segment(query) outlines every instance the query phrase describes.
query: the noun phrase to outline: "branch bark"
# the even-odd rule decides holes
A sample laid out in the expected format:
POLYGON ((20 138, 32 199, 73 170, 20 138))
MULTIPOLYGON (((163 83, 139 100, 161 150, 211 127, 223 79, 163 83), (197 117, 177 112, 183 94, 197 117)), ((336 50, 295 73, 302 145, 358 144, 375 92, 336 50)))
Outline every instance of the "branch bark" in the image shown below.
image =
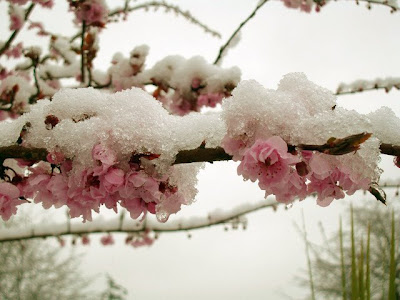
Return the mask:
MULTIPOLYGON (((204 162, 225 161, 232 160, 232 156, 224 151, 223 147, 209 148, 200 147, 192 150, 183 150, 178 153, 173 164, 178 164, 200 162, 204 162)), ((288 145, 290 150, 300 149, 301 150, 318 151, 330 155, 340 155, 356 151, 353 144, 347 144, 356 136, 365 135, 365 133, 362 134, 354 135, 321 145, 314 145, 300 144, 296 146, 292 145, 288 145), (343 148, 343 143, 349 148, 343 148)), ((0 162, 8 158, 15 158, 33 161, 45 161, 47 156, 48 152, 45 148, 29 148, 17 145, 0 147, 0 162)), ((386 143, 382 143, 380 146, 381 153, 392 156, 400 156, 400 146, 386 143)))

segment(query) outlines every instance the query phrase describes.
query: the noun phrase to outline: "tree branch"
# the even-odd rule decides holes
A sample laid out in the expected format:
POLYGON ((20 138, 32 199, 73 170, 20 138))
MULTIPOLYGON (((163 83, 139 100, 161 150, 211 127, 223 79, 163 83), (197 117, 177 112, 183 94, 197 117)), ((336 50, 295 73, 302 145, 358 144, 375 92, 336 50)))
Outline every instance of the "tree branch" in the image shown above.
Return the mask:
POLYGON ((184 11, 176 5, 169 4, 163 1, 151 1, 134 6, 128 7, 130 6, 126 5, 122 8, 118 8, 114 10, 109 13, 109 17, 115 16, 121 14, 125 14, 136 10, 143 9, 147 10, 151 7, 157 8, 162 7, 167 10, 171 10, 177 14, 182 16, 187 19, 194 24, 199 26, 207 32, 216 37, 221 38, 221 34, 216 31, 211 29, 206 25, 201 22, 191 15, 189 11, 184 11))
POLYGON ((86 23, 83 19, 82 23, 81 40, 81 50, 80 48, 81 54, 81 82, 84 83, 85 81, 85 46, 85 35, 86 27, 86 23))
MULTIPOLYGON (((16 38, 22 27, 21 28, 13 31, 9 38, 3 46, 3 47, 0 48, 0 56, 4 54, 4 52, 8 50, 12 43, 15 38, 16 38)), ((26 21, 31 13, 36 4, 32 3, 26 10, 25 12, 24 21, 26 21)))
POLYGON ((244 25, 251 19, 255 16, 257 12, 268 0, 264 0, 262 1, 261 1, 247 18, 241 23, 240 23, 238 27, 233 33, 224 45, 222 45, 219 51, 218 55, 213 64, 215 65, 218 64, 218 63, 223 56, 223 54, 225 50, 234 38, 239 32, 244 25))
POLYGON ((0 242, 6 242, 17 241, 40 238, 57 237, 72 235, 79 235, 101 233, 139 233, 147 231, 152 231, 158 233, 164 233, 188 231, 198 230, 204 228, 230 223, 250 213, 267 208, 275 208, 279 204, 272 200, 265 200, 254 203, 240 205, 228 211, 215 210, 206 216, 198 217, 183 218, 176 220, 172 220, 167 223, 162 223, 146 218, 146 222, 141 222, 137 220, 127 219, 122 219, 118 216, 110 220, 105 220, 100 218, 88 223, 74 223, 42 224, 28 228, 9 228, 0 230, 0 242))
MULTIPOLYGON (((321 152, 330 155, 340 155, 353 152, 358 149, 358 145, 362 143, 361 139, 370 134, 362 133, 339 139, 331 139, 326 143, 322 145, 316 145, 300 144, 296 146, 292 145, 288 145, 290 152, 296 149, 321 152)), ((222 147, 210 148, 199 147, 191 150, 183 150, 178 153, 173 164, 178 164, 200 162, 210 162, 231 160, 232 156, 225 152, 222 147)), ((17 145, 0 147, 0 161, 9 158, 17 158, 35 161, 45 161, 48 153, 45 148, 30 148, 17 145)), ((380 146, 380 150, 382 154, 394 156, 400 156, 400 146, 383 143, 380 146)))
POLYGON ((397 11, 398 10, 398 6, 392 3, 397 3, 395 2, 386 0, 380 1, 382 0, 356 0, 356 3, 358 6, 359 2, 366 2, 368 3, 368 7, 370 10, 371 6, 369 5, 374 4, 383 5, 391 8, 391 11, 392 13, 397 11))
POLYGON ((359 93, 366 91, 377 90, 384 89, 387 93, 394 88, 400 89, 400 77, 388 77, 386 78, 378 78, 374 80, 357 80, 348 84, 342 83, 339 85, 335 94, 336 95, 345 95, 359 93))

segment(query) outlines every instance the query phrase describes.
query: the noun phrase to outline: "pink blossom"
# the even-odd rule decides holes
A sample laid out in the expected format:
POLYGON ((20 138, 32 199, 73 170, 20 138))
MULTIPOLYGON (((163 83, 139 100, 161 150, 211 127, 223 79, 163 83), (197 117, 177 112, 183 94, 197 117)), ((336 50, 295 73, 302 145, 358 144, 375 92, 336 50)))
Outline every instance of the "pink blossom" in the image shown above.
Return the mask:
POLYGON ((82 245, 88 245, 90 244, 90 240, 88 235, 83 235, 82 238, 82 245))
POLYGON ((10 21, 10 25, 9 27, 11 31, 19 30, 23 25, 24 23, 24 12, 23 8, 18 5, 10 5, 9 11, 10 21))
POLYGON ((289 175, 290 170, 290 166, 299 162, 299 158, 289 153, 286 142, 278 136, 274 136, 265 141, 258 140, 248 149, 245 151, 243 159, 238 167, 238 174, 243 176, 245 179, 249 179, 254 182, 258 179, 260 187, 264 189, 277 184, 285 180, 285 177, 289 175))
POLYGON ((312 1, 304 0, 283 0, 284 3, 286 7, 293 8, 300 8, 300 10, 308 13, 311 12, 312 1))
POLYGON ((104 187, 105 191, 109 193, 113 193, 117 191, 124 183, 124 178, 125 174, 124 173, 121 169, 115 168, 113 167, 108 170, 106 174, 102 176, 101 181, 104 187))
POLYGON ((400 167, 400 156, 396 156, 394 159, 394 163, 396 167, 397 166, 399 169, 400 167))
POLYGON ((87 220, 92 221, 92 210, 98 212, 100 205, 101 201, 104 201, 107 195, 106 191, 102 187, 100 183, 100 178, 93 175, 93 169, 87 169, 80 172, 75 173, 70 175, 68 179, 68 193, 67 191, 68 198, 67 205, 70 209, 70 213, 71 217, 77 217, 82 216, 84 222, 87 220))
POLYGON ((100 241, 101 241, 101 244, 105 246, 109 245, 113 245, 114 244, 114 240, 112 235, 110 234, 103 236, 100 241))
POLYGON ((339 185, 339 181, 340 173, 338 169, 335 169, 329 176, 323 179, 319 179, 319 178, 312 175, 310 178, 310 182, 308 188, 310 193, 316 192, 318 197, 317 198, 317 204, 323 207, 328 206, 335 199, 341 199, 345 197, 345 194, 342 187, 339 185))
POLYGON ((37 35, 41 36, 45 36, 49 35, 45 30, 43 24, 40 22, 30 22, 30 26, 29 24, 28 29, 32 29, 37 28, 38 30, 37 35))
POLYGON ((33 168, 28 168, 31 173, 21 186, 21 190, 23 194, 26 198, 33 198, 35 203, 42 203, 42 206, 46 209, 50 208, 54 203, 54 199, 52 193, 47 189, 47 185, 51 179, 50 170, 50 166, 43 162, 42 162, 33 168))
POLYGON ((286 177, 286 181, 281 182, 280 184, 266 189, 266 196, 273 193, 276 197, 276 201, 283 203, 288 204, 292 202, 297 198, 301 200, 305 199, 308 194, 307 190, 307 186, 305 182, 306 181, 305 177, 299 176, 297 172, 293 171, 286 177))
POLYGON ((316 192, 318 196, 317 200, 317 204, 321 206, 327 206, 335 199, 340 199, 345 197, 345 193, 352 196, 356 191, 362 189, 367 190, 371 180, 367 178, 361 178, 360 176, 344 166, 335 166, 329 162, 325 154, 318 153, 314 153, 309 160, 309 166, 311 171, 307 176, 310 181, 308 185, 309 193, 316 192))
POLYGON ((108 13, 108 8, 103 0, 86 0, 85 2, 79 3, 75 10, 76 17, 78 22, 84 21, 89 25, 103 27, 107 21, 108 13))
POLYGON ((0 184, 0 215, 4 221, 8 221, 11 216, 11 215, 16 214, 17 210, 16 206, 21 204, 25 202, 21 200, 19 200, 20 192, 18 188, 12 184, 7 182, 3 182, 1 183, 0 184))
POLYGON ((64 247, 65 245, 65 239, 64 239, 61 237, 57 237, 57 239, 61 247, 64 247))
POLYGON ((108 148, 102 144, 98 144, 93 147, 92 152, 92 156, 94 160, 98 160, 99 161, 103 164, 109 166, 113 166, 116 162, 116 156, 113 150, 112 150, 108 148))
POLYGON ((197 78, 193 78, 192 81, 191 85, 192 89, 198 89, 200 87, 201 83, 201 79, 196 77, 197 78))
POLYGON ((64 154, 58 151, 54 151, 49 153, 48 154, 46 158, 49 163, 58 165, 62 163, 65 159, 64 154))
POLYGON ((150 237, 149 233, 151 232, 148 230, 147 230, 135 237, 130 239, 129 242, 130 245, 136 248, 138 247, 147 246, 151 246, 154 242, 154 238, 150 237))
POLYGON ((22 55, 23 45, 21 42, 16 45, 10 48, 6 51, 4 53, 7 57, 18 58, 22 55))
POLYGON ((33 2, 38 4, 45 8, 52 8, 54 4, 53 0, 32 0, 33 2))
POLYGON ((68 181, 67 177, 63 175, 57 174, 58 175, 53 175, 48 182, 46 186, 46 189, 51 193, 53 200, 52 199, 52 204, 56 208, 58 208, 62 206, 67 204, 68 196, 68 181))
POLYGON ((10 17, 10 27, 9 25, 10 30, 15 31, 13 30, 18 30, 22 27, 23 23, 24 23, 22 18, 19 15, 15 14, 11 14, 10 17))
POLYGON ((221 144, 225 151, 229 154, 233 156, 233 160, 236 161, 241 160, 246 149, 246 143, 247 137, 245 136, 234 139, 226 135, 223 139, 221 144))
POLYGON ((209 94, 204 94, 200 95, 197 99, 197 103, 198 107, 206 106, 209 107, 216 107, 217 104, 222 102, 223 97, 224 99, 224 94, 220 93, 211 93, 209 94))
POLYGON ((10 0, 8 1, 14 4, 20 5, 24 5, 30 0, 10 0))
POLYGON ((11 71, 9 71, 4 67, 0 65, 0 80, 2 80, 13 74, 13 72, 11 71))

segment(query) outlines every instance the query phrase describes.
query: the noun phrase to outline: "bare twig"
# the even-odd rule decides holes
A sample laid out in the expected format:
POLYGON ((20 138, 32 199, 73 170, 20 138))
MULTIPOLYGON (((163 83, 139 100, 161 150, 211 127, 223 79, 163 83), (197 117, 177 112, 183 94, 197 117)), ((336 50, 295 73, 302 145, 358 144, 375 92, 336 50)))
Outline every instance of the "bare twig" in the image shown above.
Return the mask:
POLYGON ((216 37, 221 38, 221 35, 216 31, 211 29, 206 25, 198 20, 187 11, 183 11, 179 6, 166 3, 165 1, 150 1, 138 5, 132 6, 125 4, 123 8, 118 8, 114 10, 109 13, 109 17, 115 16, 120 14, 124 14, 138 10, 142 9, 146 10, 152 7, 157 8, 161 7, 166 9, 167 11, 170 10, 177 14, 182 16, 187 19, 195 25, 199 26, 207 32, 216 37))
POLYGON ((81 40, 81 50, 80 48, 81 54, 81 82, 84 83, 85 81, 85 48, 84 50, 85 40, 86 23, 83 19, 82 23, 81 40))
POLYGON ((346 95, 351 94, 360 93, 365 91, 378 90, 382 89, 388 92, 393 88, 400 89, 400 78, 396 77, 390 77, 386 78, 378 78, 374 80, 357 80, 353 82, 348 84, 343 84, 345 83, 340 84, 336 91, 335 95, 346 95))
MULTIPOLYGON (((0 56, 4 54, 4 52, 8 50, 11 45, 13 41, 17 36, 21 29, 22 28, 15 30, 14 30, 7 41, 6 42, 0 49, 0 56)), ((26 10, 25 12, 24 21, 26 21, 31 13, 35 6, 35 5, 33 2, 26 10)))
POLYGON ((393 2, 386 0, 383 1, 379 0, 356 0, 356 3, 359 4, 359 2, 365 2, 369 4, 368 8, 371 8, 370 4, 373 4, 386 6, 391 8, 391 11, 392 13, 397 11, 398 9, 397 5, 394 5, 392 4, 393 2))
POLYGON ((218 55, 213 64, 218 64, 219 61, 222 57, 225 50, 234 38, 239 32, 244 25, 251 19, 255 16, 257 12, 268 0, 264 0, 260 2, 252 12, 243 22, 239 24, 238 28, 234 31, 230 37, 224 45, 222 45, 219 51, 218 55))
POLYGON ((245 206, 239 206, 226 213, 210 212, 206 217, 199 217, 183 218, 176 221, 171 221, 167 223, 160 223, 146 218, 147 222, 141 222, 137 220, 126 220, 121 223, 121 216, 117 216, 116 219, 108 220, 100 219, 87 223, 74 223, 50 224, 45 226, 39 225, 39 227, 23 228, 9 228, 0 230, 0 242, 8 242, 40 238, 59 237, 69 235, 80 235, 100 233, 139 233, 147 231, 152 231, 158 233, 163 233, 191 231, 219 225, 228 224, 235 220, 248 214, 266 208, 275 208, 279 204, 272 200, 265 200, 252 204, 248 204, 245 206))

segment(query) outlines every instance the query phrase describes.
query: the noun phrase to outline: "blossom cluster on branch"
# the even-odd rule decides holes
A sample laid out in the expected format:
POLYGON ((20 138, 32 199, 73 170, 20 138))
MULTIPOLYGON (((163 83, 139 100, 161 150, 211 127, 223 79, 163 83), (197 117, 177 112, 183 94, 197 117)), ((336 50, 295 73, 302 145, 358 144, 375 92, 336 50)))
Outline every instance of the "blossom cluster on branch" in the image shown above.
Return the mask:
MULTIPOLYGON (((2 67, 0 75, 0 138, 0 215, 5 221, 17 212, 17 206, 32 201, 42 204, 43 208, 67 206, 71 217, 82 217, 83 221, 92 220, 92 214, 104 206, 117 212, 121 207, 127 210, 133 219, 144 218, 147 213, 155 214, 160 222, 166 222, 169 216, 194 201, 196 194, 196 175, 203 162, 228 159, 239 161, 238 174, 257 183, 269 195, 275 195, 277 201, 287 204, 312 194, 317 193, 317 204, 327 206, 334 200, 354 193, 358 190, 373 190, 375 194, 381 171, 378 167, 379 156, 384 144, 392 150, 400 144, 400 120, 389 107, 364 115, 337 106, 335 94, 311 82, 301 73, 287 74, 275 90, 266 89, 253 80, 240 82, 240 70, 236 67, 225 69, 218 65, 219 56, 213 65, 201 57, 185 58, 178 56, 167 56, 150 68, 146 68, 146 58, 149 54, 149 47, 145 45, 136 46, 128 57, 116 52, 107 71, 95 69, 93 63, 99 50, 100 34, 114 14, 103 0, 69 0, 70 10, 74 15, 78 33, 70 39, 48 32, 42 24, 32 21, 29 27, 39 29, 38 35, 51 35, 48 53, 37 47, 24 47, 21 43, 10 45, 35 4, 52 7, 52 1, 33 1, 28 8, 22 7, 29 1, 10 1, 10 29, 15 31, 8 41, 0 44, 0 54, 11 58, 23 55, 25 59, 12 70, 2 67), (62 84, 64 78, 75 79, 77 86, 63 89, 62 84), (209 153, 202 158, 190 158, 202 151, 209 153), (221 108, 205 114, 202 107, 221 108), (13 148, 13 153, 2 154, 13 148)), ((313 2, 320 8, 325 2, 318 1, 297 3, 285 1, 287 6, 300 8, 307 11, 313 2)), ((254 12, 239 27, 244 25, 266 1, 261 1, 254 12)), ((220 52, 224 53, 230 41, 234 40, 237 30, 220 52)), ((102 243, 111 244, 113 239, 107 235, 102 243)), ((130 12, 128 5, 117 14, 130 12)))

